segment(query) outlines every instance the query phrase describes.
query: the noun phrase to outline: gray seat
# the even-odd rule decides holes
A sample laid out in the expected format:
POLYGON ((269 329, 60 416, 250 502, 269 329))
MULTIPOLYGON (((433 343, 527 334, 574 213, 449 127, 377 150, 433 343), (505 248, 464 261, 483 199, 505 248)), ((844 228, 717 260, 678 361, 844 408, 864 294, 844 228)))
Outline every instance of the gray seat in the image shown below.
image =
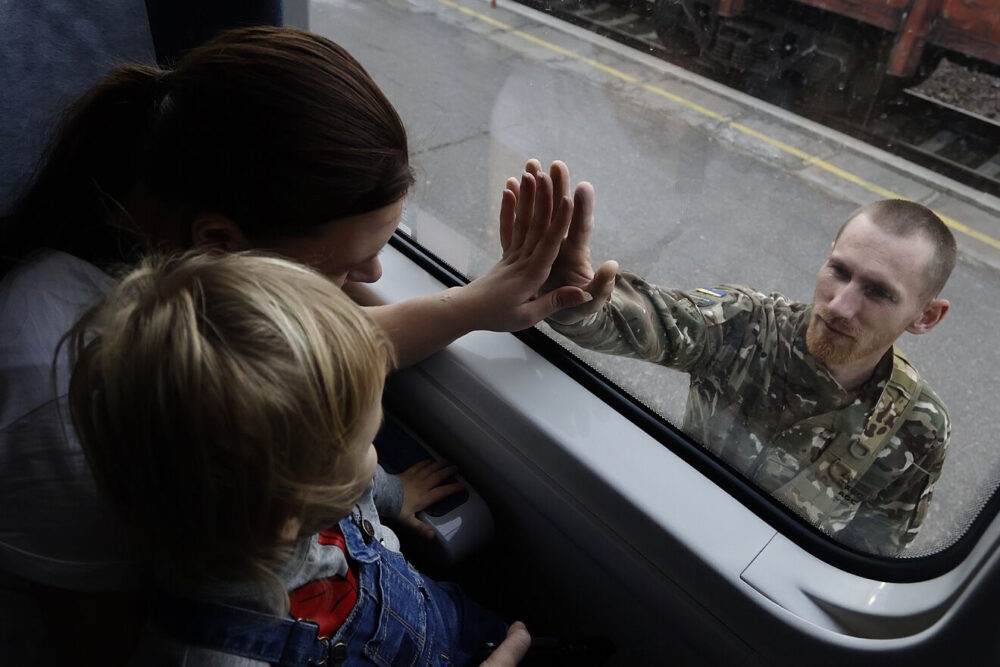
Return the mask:
POLYGON ((29 180, 63 109, 119 61, 156 62, 144 0, 48 0, 40 2, 0 2, 0 25, 4 34, 0 46, 0 154, 0 217, 8 212, 16 196, 29 180))

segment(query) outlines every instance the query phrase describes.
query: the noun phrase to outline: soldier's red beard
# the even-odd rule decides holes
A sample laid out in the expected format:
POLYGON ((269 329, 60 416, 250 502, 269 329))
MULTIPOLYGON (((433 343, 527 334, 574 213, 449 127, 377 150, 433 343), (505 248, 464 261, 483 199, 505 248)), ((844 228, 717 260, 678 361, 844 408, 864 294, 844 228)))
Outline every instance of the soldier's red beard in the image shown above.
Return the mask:
POLYGON ((846 320, 833 316, 822 306, 814 305, 806 335, 807 348, 810 353, 828 366, 834 366, 854 361, 870 353, 875 347, 872 333, 864 331, 861 327, 853 326, 846 320), (824 327, 819 318, 838 331, 845 335, 838 335, 824 327))

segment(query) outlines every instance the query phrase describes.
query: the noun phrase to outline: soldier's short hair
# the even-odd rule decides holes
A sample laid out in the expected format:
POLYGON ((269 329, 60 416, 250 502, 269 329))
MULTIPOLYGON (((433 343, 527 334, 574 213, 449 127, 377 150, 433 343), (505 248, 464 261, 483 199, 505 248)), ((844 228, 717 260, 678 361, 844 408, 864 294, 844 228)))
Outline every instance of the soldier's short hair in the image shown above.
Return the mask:
POLYGON ((863 215, 875 225, 884 231, 902 238, 906 238, 918 233, 932 243, 934 250, 934 255, 927 270, 925 295, 929 298, 938 295, 950 276, 956 262, 957 248, 954 236, 939 216, 925 206, 912 201, 897 199, 888 199, 874 202, 856 209, 847 219, 838 231, 835 242, 839 239, 844 230, 856 218, 863 215))

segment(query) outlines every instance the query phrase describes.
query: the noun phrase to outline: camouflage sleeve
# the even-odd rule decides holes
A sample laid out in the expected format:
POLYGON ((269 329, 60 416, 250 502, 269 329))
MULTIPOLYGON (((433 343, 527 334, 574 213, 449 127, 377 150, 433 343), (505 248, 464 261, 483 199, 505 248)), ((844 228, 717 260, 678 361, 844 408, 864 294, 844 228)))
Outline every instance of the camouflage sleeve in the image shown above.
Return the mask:
POLYGON ((863 551, 879 555, 894 556, 903 551, 915 538, 928 510, 934 486, 941 473, 950 437, 950 420, 945 407, 931 390, 924 392, 906 422, 887 447, 882 451, 867 474, 883 477, 886 484, 883 491, 861 505, 850 523, 835 536, 839 541, 863 551))
POLYGON ((722 343, 721 333, 709 332, 714 325, 721 324, 733 313, 746 311, 752 308, 749 297, 741 291, 729 288, 696 290, 691 292, 654 286, 633 274, 622 272, 617 276, 613 293, 603 310, 577 324, 563 325, 550 320, 552 328, 582 347, 604 353, 636 358, 684 371, 693 371, 701 360, 713 356, 705 347, 722 343))

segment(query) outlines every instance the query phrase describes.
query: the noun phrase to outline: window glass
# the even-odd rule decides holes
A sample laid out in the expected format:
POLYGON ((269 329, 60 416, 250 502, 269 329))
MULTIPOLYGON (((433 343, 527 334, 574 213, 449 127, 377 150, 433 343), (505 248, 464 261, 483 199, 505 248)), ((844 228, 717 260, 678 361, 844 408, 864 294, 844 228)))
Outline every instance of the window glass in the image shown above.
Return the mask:
POLYGON ((622 271, 611 308, 626 324, 600 332, 576 328, 568 339, 544 323, 541 328, 626 391, 835 540, 864 552, 906 558, 940 551, 962 535, 1000 479, 1000 458, 993 451, 998 360, 995 326, 1000 320, 1000 228, 991 184, 1000 168, 995 135, 969 115, 954 115, 931 100, 968 104, 981 121, 997 114, 1000 79, 989 75, 1000 61, 1000 17, 981 3, 944 3, 955 11, 915 17, 907 2, 715 1, 493 3, 479 0, 313 1, 309 26, 348 47, 382 86, 407 124, 417 181, 405 208, 404 227, 419 243, 471 278, 485 272, 500 254, 497 222, 504 179, 519 175, 527 157, 565 160, 575 181, 590 180, 597 190, 592 257, 618 260, 622 271), (833 245, 841 226, 860 206, 887 199, 909 199, 935 210, 957 240, 958 263, 938 296, 934 290, 934 222, 913 232, 919 212, 903 206, 866 209, 833 245), (642 360, 582 349, 580 344, 655 359, 642 360), (856 137, 890 148, 905 144, 897 157, 856 137), (948 176, 935 175, 939 151, 948 176))

